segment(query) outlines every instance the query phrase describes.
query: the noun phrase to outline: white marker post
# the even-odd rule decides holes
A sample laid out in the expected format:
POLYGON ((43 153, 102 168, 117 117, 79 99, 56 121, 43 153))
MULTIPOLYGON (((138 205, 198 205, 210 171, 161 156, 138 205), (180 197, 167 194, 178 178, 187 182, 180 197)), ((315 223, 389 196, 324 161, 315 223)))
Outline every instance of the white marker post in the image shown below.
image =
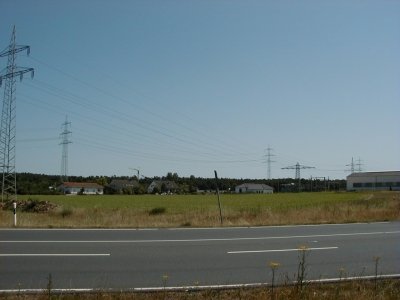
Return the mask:
POLYGON ((14 213, 14 227, 18 226, 17 225, 17 218, 16 211, 17 203, 15 202, 13 203, 14 213))

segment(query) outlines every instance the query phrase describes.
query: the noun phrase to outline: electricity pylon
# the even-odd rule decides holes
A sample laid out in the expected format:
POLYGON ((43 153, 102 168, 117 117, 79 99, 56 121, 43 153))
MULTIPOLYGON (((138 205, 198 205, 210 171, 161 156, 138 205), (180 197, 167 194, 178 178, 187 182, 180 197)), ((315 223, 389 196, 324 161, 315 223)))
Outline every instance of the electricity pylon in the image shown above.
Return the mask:
POLYGON ((352 158, 351 163, 346 165, 346 167, 350 167, 350 169, 344 171, 350 171, 351 173, 352 174, 356 172, 361 172, 362 170, 361 165, 362 167, 362 160, 359 158, 357 161, 357 163, 355 163, 353 157, 352 158), (356 170, 356 166, 358 167, 356 170))
POLYGON ((348 170, 345 171, 350 171, 352 175, 355 171, 355 166, 354 161, 352 156, 351 163, 352 164, 347 164, 346 167, 350 167, 350 169, 348 170))
POLYGON ((268 178, 266 179, 271 179, 271 163, 276 162, 270 159, 272 158, 270 157, 275 156, 275 155, 270 152, 273 150, 273 149, 269 147, 265 150, 267 150, 267 154, 265 155, 267 158, 267 176, 268 178))
POLYGON ((295 179, 299 180, 298 181, 298 188, 300 192, 300 181, 301 183, 300 170, 303 169, 311 169, 316 167, 312 167, 301 165, 297 162, 296 165, 292 166, 290 166, 282 168, 283 169, 295 169, 295 179))
POLYGON ((0 53, 0 57, 8 57, 7 67, 0 72, 0 88, 4 79, 5 83, 5 86, 0 129, 0 165, 2 176, 2 201, 15 201, 17 197, 15 160, 16 156, 16 78, 19 77, 21 81, 24 74, 30 72, 32 78, 34 74, 34 68, 17 67, 16 62, 16 54, 26 50, 28 56, 30 52, 30 46, 16 45, 16 31, 14 25, 9 46, 0 53))
POLYGON ((62 138, 62 142, 59 144, 62 145, 62 153, 61 168, 61 172, 60 179, 61 177, 61 182, 67 182, 68 180, 68 144, 72 143, 69 139, 71 132, 69 129, 70 124, 72 123, 68 121, 67 115, 65 121, 62 125, 63 126, 63 130, 60 136, 62 138))

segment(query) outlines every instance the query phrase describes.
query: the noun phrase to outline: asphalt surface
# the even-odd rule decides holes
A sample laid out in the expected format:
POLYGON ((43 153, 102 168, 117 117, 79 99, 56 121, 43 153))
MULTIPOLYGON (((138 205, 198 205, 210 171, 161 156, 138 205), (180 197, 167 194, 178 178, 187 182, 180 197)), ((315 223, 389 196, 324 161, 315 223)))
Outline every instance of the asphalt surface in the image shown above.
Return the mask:
POLYGON ((328 279, 355 276, 367 276, 376 274, 376 266, 379 275, 400 275, 400 222, 384 222, 382 223, 367 223, 330 225, 200 229, 147 229, 142 230, 128 229, 113 230, 25 229, 0 229, 0 291, 32 289, 45 289, 51 276, 52 289, 126 289, 141 288, 249 284, 270 282, 272 273, 268 263, 275 262, 280 264, 276 271, 277 282, 296 280, 301 253, 298 248, 305 245, 306 279, 328 279))

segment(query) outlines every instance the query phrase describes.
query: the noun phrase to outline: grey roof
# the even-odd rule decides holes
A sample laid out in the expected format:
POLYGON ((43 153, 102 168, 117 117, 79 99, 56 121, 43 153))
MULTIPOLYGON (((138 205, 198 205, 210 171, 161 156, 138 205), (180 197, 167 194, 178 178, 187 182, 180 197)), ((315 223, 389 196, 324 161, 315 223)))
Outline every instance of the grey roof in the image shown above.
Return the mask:
POLYGON ((372 176, 370 177, 379 176, 400 176, 400 171, 383 171, 379 172, 359 172, 353 173, 347 176, 347 178, 352 177, 361 177, 372 176))
POLYGON ((270 186, 265 184, 251 183, 245 183, 235 187, 238 188, 244 188, 252 190, 270 190, 274 189, 270 186))

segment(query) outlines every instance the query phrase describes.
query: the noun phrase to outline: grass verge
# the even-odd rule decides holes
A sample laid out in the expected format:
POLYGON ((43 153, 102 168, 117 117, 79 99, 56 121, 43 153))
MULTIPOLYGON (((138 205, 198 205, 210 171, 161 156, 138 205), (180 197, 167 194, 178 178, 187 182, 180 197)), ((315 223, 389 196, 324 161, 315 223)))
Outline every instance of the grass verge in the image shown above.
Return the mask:
MULTIPOLYGON (((55 205, 54 209, 44 212, 18 211, 18 227, 111 228, 176 227, 209 227, 220 226, 218 206, 216 196, 212 195, 174 195, 170 196, 152 195, 115 196, 104 195, 100 196, 34 196, 35 199, 55 205)), ((369 192, 367 193, 304 193, 261 195, 257 194, 249 195, 240 195, 226 194, 221 197, 224 226, 247 226, 336 223, 386 221, 400 219, 400 192, 369 192)), ((13 218, 12 210, 0 210, 0 227, 11 227, 13 218)), ((32 196, 20 196, 19 201, 29 200, 32 196)))
POLYGON ((63 300, 78 299, 90 300, 97 299, 111 300, 115 299, 136 300, 144 300, 153 299, 157 300, 172 299, 180 300, 189 299, 197 300, 200 299, 218 299, 222 300, 233 299, 255 299, 259 300, 280 299, 294 300, 301 299, 339 299, 348 300, 361 299, 368 300, 372 299, 393 300, 397 299, 400 294, 400 280, 396 279, 378 281, 378 290, 374 281, 342 281, 338 283, 327 283, 308 284, 306 288, 300 292, 295 286, 288 285, 275 287, 273 294, 270 287, 245 288, 225 289, 217 289, 178 291, 140 292, 114 292, 98 291, 90 293, 72 293, 58 294, 46 289, 42 293, 34 294, 25 294, 21 293, 13 294, 0 294, 0 298, 13 300, 18 299, 34 300, 51 299, 63 300))

